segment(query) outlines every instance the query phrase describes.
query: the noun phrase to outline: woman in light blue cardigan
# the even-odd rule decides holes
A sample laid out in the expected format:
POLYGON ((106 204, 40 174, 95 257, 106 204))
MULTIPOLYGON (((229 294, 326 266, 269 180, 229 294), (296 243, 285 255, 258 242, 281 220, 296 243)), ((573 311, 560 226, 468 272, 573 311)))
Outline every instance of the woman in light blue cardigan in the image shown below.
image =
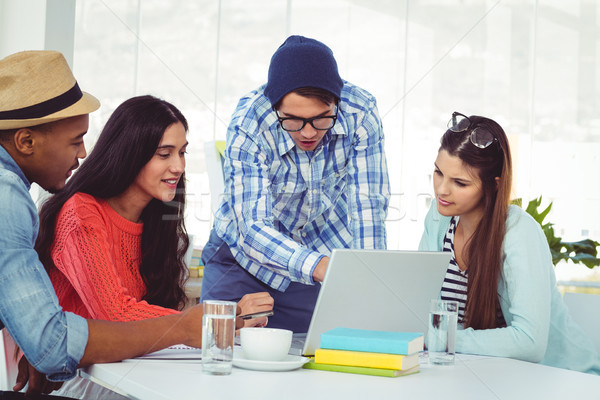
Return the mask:
MULTIPOLYGON (((557 287, 551 256, 546 239, 538 223, 519 207, 509 205, 512 175, 510 149, 505 133, 497 123, 487 118, 454 113, 450 121, 435 163, 434 188, 436 199, 425 220, 425 230, 420 245, 421 250, 453 252, 452 261, 464 278, 466 285, 464 293, 457 284, 449 291, 463 293, 464 315, 457 333, 456 352, 507 357, 600 375, 600 359, 591 341, 571 318, 557 287)), ((451 297, 457 294, 448 292, 451 297)))

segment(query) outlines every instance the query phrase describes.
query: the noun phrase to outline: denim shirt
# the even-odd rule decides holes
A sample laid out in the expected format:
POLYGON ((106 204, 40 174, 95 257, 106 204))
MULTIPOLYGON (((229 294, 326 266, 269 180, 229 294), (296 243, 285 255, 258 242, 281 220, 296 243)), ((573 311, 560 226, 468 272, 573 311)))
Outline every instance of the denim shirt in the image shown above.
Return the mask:
POLYGON ((315 150, 308 152, 297 149, 291 135, 280 127, 276 114, 264 93, 264 85, 245 96, 239 102, 228 129, 224 161, 225 189, 222 202, 215 216, 215 228, 217 233, 228 245, 237 262, 259 280, 277 290, 284 291, 291 282, 314 284, 312 273, 321 258, 335 248, 385 249, 386 245, 385 221, 390 194, 387 166, 384 150, 384 134, 375 99, 369 92, 345 81, 339 104, 337 122, 325 135, 315 150))
POLYGON ((86 320, 74 314, 62 311, 48 276, 34 249, 34 244, 38 233, 39 221, 36 207, 29 193, 30 184, 19 167, 4 148, 0 146, 0 328, 6 327, 33 367, 39 371, 48 375, 49 380, 61 381, 69 379, 75 375, 79 361, 84 353, 88 338, 88 328, 86 320))

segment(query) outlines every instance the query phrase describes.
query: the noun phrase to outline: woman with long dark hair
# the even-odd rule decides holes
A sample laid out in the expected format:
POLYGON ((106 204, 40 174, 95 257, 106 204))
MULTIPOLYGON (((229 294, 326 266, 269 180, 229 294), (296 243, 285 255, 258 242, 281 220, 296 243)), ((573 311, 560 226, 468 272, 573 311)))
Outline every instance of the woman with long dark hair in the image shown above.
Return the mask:
POLYGON ((435 165, 433 179, 436 203, 432 205, 425 222, 425 229, 419 249, 452 252, 452 257, 441 290, 441 298, 459 301, 459 329, 456 340, 456 352, 515 358, 570 369, 600 374, 600 361, 590 340, 572 320, 557 288, 551 256, 546 239, 538 223, 519 207, 510 204, 512 173, 511 155, 507 137, 501 126, 491 119, 478 116, 467 116, 454 112, 442 139, 435 165))
POLYGON ((50 276, 62 306, 83 316, 99 319, 126 320, 151 317, 172 313, 183 306, 185 299, 183 287, 185 276, 184 256, 189 244, 183 217, 185 201, 185 181, 184 176, 187 122, 183 115, 171 104, 149 96, 128 99, 116 109, 105 126, 92 152, 63 190, 49 198, 43 205, 40 212, 40 233, 35 247, 50 276), (154 182, 145 187, 145 177, 155 164, 160 169, 154 182))
MULTIPOLYGON (((63 309, 88 318, 116 321, 128 321, 152 318, 179 312, 187 303, 184 288, 187 268, 183 259, 190 242, 184 224, 185 190, 185 160, 188 125, 186 119, 176 107, 166 101, 150 96, 138 96, 125 101, 111 115, 90 155, 62 190, 48 199, 40 209, 40 227, 36 249, 49 275, 63 309)), ((245 295, 239 303, 244 314, 272 309, 273 300, 266 292, 245 295)), ((265 317, 249 320, 251 325, 265 325, 265 317)), ((80 389, 77 395, 89 389, 80 389)))

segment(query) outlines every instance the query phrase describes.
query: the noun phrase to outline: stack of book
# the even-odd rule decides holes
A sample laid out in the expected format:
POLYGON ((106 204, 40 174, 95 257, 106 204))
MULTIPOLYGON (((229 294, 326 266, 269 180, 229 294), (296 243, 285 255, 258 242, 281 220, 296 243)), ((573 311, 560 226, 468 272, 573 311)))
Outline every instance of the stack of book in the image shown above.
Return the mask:
POLYGON ((342 328, 336 328, 322 334, 320 348, 315 351, 315 358, 303 366, 303 368, 362 374, 393 377, 401 376, 419 372, 419 351, 423 350, 424 342, 424 333, 397 332, 342 328))
POLYGON ((203 278, 203 271, 204 267, 201 259, 202 249, 193 248, 188 267, 189 269, 189 278, 203 278))

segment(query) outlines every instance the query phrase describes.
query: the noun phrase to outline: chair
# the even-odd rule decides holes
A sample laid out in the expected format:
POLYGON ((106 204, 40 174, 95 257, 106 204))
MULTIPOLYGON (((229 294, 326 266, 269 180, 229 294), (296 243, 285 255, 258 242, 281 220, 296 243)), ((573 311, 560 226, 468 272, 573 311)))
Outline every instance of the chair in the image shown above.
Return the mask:
POLYGON ((570 314, 575 322, 579 325, 590 338, 596 347, 597 350, 600 354, 600 295, 580 293, 565 292, 564 301, 569 309, 570 314))
POLYGON ((0 331, 0 390, 5 390, 10 391, 15 384, 18 371, 18 366, 15 357, 16 344, 5 328, 0 331))
POLYGON ((209 187, 211 194, 211 206, 212 216, 214 216, 219 206, 225 187, 223 169, 223 156, 225 145, 225 141, 207 141, 204 146, 207 171, 209 179, 209 187))

